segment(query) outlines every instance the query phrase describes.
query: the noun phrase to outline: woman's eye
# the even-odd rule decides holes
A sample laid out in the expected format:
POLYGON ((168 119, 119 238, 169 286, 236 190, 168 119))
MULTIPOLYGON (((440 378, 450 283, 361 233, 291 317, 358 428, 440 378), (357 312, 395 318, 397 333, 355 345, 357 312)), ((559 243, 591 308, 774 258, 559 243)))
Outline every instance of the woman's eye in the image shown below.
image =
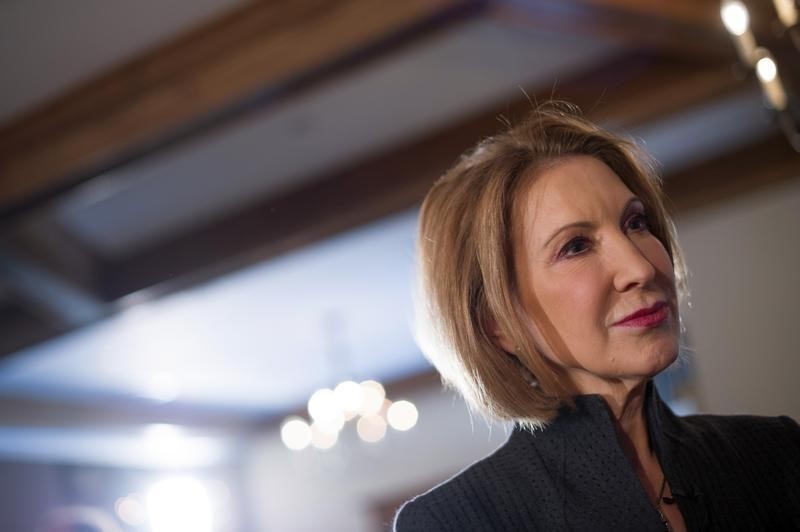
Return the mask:
POLYGON ((649 226, 648 220, 646 215, 642 213, 638 213, 631 216, 628 220, 626 224, 626 229, 629 231, 649 231, 650 227, 649 226))
POLYGON ((560 258, 566 258, 580 254, 587 250, 590 246, 589 240, 585 237, 576 237, 571 240, 560 249, 558 256, 560 258))

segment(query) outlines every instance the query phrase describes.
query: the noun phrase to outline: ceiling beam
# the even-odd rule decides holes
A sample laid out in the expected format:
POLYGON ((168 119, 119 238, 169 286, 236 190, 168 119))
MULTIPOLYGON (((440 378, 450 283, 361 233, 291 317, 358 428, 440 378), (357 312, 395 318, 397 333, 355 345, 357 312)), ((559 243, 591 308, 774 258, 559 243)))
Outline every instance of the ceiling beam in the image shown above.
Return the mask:
MULTIPOLYGON (((58 336, 67 332, 67 330, 53 325, 49 319, 44 319, 41 315, 36 313, 38 309, 31 309, 30 304, 15 300, 3 302, 0 306, 0 360, 22 349, 58 336)), ((0 398, 0 404, 4 400, 0 398)))
POLYGON ((550 0, 500 0, 495 3, 494 15, 511 24, 582 36, 593 35, 619 43, 628 48, 678 52, 700 56, 720 58, 735 58, 735 49, 721 22, 719 0, 568 0, 555 2, 550 0))
MULTIPOLYGON (((514 103, 487 111, 450 125, 424 138, 352 166, 323 175, 310 184, 276 197, 268 198, 229 217, 208 223, 181 237, 164 242, 142 252, 105 265, 99 284, 103 297, 110 301, 158 285, 155 293, 174 290, 311 243, 345 230, 412 207, 418 203, 433 182, 466 149, 480 139, 501 129, 499 114, 517 118, 530 108, 530 103, 522 97, 514 103)), ((532 92, 536 98, 561 97, 580 105, 592 119, 627 128, 637 126, 741 88, 727 69, 670 57, 645 54, 628 54, 556 86, 532 92)))
POLYGON ((776 134, 725 154, 717 158, 667 176, 664 180, 664 189, 676 213, 682 213, 751 192, 755 190, 791 179, 800 179, 800 154, 794 151, 785 137, 776 134))
POLYGON ((63 277, 52 273, 32 260, 0 244, 0 276, 6 285, 25 305, 51 327, 61 330, 68 330, 89 324, 108 314, 110 309, 93 295, 77 285, 69 282, 63 277))
POLYGON ((485 3, 479 0, 409 0, 377 3, 371 0, 267 0, 252 2, 127 63, 0 128, 0 215, 8 216, 126 162, 194 134, 252 108, 268 103, 360 64, 422 34, 481 10, 485 3))

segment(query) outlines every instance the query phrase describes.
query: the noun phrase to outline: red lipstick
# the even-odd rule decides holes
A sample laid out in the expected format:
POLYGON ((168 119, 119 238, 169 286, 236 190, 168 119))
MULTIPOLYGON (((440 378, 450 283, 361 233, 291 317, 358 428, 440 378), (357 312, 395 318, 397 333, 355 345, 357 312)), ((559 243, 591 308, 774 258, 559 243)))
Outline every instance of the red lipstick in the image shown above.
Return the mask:
POLYGON ((650 307, 641 309, 633 313, 614 323, 613 326, 630 327, 654 328, 662 324, 669 317, 669 308, 666 302, 661 301, 655 304, 650 307))

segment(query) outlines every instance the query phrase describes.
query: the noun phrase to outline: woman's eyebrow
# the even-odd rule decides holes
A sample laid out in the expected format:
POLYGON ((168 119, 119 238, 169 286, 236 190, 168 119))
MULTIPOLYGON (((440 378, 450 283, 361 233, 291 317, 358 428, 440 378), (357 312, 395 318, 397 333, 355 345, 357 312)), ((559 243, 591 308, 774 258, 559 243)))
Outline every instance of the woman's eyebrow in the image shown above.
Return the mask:
POLYGON ((577 221, 565 225, 553 232, 543 245, 542 248, 546 248, 552 240, 558 236, 562 232, 568 229, 575 228, 592 229, 596 226, 594 223, 587 221, 577 221))
MULTIPOLYGON (((565 225, 553 232, 543 245, 542 248, 546 248, 554 238, 555 238, 561 233, 566 230, 574 228, 580 228, 590 230, 596 227, 594 223, 587 221, 577 221, 565 225)), ((635 205, 644 207, 644 204, 638 196, 633 196, 627 200, 622 210, 623 213, 627 211, 635 205)))

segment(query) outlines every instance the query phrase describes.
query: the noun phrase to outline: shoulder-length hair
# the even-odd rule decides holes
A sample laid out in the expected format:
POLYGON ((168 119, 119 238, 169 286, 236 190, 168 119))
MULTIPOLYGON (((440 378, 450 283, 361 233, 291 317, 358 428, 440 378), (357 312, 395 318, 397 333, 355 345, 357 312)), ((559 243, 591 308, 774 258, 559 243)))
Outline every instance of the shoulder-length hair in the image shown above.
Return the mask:
POLYGON ((562 404, 571 404, 567 388, 534 345, 521 306, 514 267, 515 204, 538 173, 570 155, 589 155, 607 164, 647 208, 652 233, 663 243, 672 261, 680 294, 683 288, 685 269, 660 184, 651 159, 634 143, 609 132, 583 118, 578 108, 565 102, 547 102, 536 107, 523 121, 500 134, 485 139, 467 153, 434 184, 421 205, 418 241, 418 289, 416 305, 416 336, 421 349, 439 371, 445 384, 457 388, 473 409, 490 417, 514 421, 534 429, 550 420, 562 404), (504 335, 517 346, 514 354, 505 351, 495 342, 492 326, 500 327, 504 335))

